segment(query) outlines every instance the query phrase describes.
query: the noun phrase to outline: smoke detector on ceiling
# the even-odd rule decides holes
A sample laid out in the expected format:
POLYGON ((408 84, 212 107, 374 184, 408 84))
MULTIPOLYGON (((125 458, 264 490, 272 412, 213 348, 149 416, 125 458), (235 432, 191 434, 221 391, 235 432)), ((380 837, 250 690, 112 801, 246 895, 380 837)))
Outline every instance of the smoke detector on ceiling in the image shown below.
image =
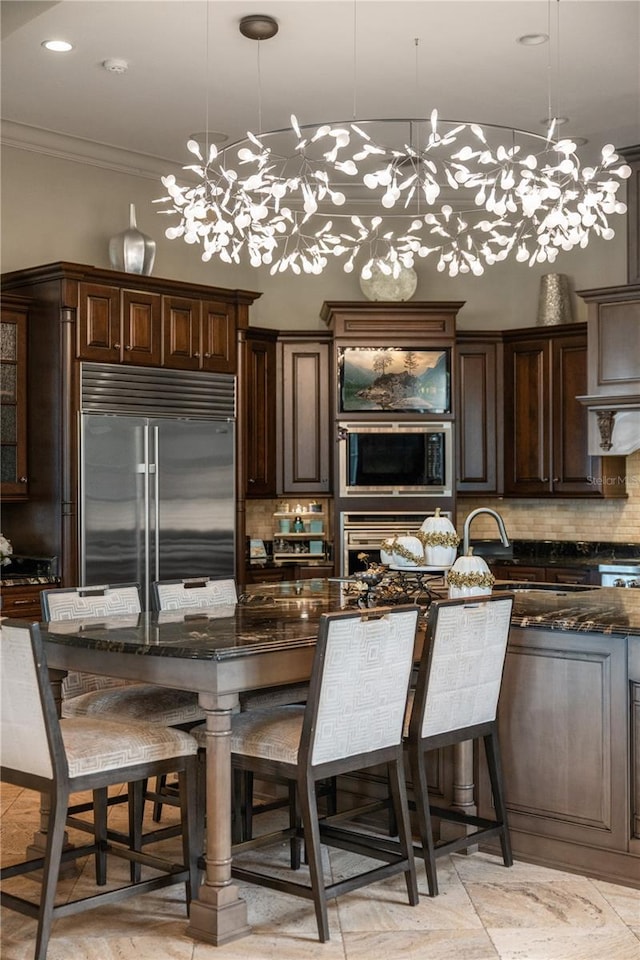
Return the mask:
POLYGON ((102 66, 106 71, 121 74, 126 73, 129 66, 128 61, 118 58, 110 58, 103 61, 102 66))

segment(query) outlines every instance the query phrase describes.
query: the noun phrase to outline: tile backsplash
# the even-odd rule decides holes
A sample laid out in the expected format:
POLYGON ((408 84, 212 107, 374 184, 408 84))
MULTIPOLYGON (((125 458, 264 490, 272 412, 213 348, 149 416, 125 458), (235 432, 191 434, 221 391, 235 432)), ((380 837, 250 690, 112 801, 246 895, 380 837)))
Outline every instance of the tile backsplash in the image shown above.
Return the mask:
MULTIPOLYGON (((577 540, 640 543, 640 450, 626 458, 626 477, 627 499, 598 500, 573 498, 544 500, 540 499, 509 499, 482 496, 458 500, 456 529, 461 533, 466 516, 477 507, 490 506, 502 515, 509 537, 515 539, 577 540)), ((491 517, 480 515, 473 522, 473 538, 498 538, 497 527, 491 517)))

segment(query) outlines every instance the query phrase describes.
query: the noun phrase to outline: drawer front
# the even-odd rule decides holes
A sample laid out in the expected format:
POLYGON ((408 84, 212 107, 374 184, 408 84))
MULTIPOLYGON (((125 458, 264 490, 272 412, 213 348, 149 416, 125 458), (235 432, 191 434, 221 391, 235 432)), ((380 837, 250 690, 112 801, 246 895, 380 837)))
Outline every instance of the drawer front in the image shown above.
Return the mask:
POLYGON ((10 587, 3 586, 0 611, 3 617, 10 617, 40 621, 42 617, 40 601, 40 594, 46 585, 10 587))

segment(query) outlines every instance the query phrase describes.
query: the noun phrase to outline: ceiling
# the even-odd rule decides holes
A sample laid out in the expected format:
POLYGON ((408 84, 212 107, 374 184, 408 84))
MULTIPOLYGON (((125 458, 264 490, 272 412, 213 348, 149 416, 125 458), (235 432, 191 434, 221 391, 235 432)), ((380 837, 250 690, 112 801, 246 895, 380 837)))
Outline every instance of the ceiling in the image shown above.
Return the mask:
POLYGON ((608 142, 624 147, 640 142, 640 3, 636 0, 370 0, 180 0, 65 0, 58 2, 2 0, 2 138, 10 144, 50 150, 54 137, 57 151, 88 158, 101 151, 146 175, 170 171, 191 160, 184 143, 193 133, 207 129, 224 132, 232 143, 246 132, 286 127, 293 112, 301 123, 352 118, 427 117, 435 106, 443 118, 501 124, 545 133, 542 120, 552 113, 570 117, 561 133, 586 139, 585 158, 608 142), (242 16, 258 13, 274 16, 280 27, 275 38, 258 43, 242 36, 237 27, 242 16), (69 39, 75 46, 70 54, 54 54, 40 45, 51 37, 69 39), (550 32, 551 42, 530 47, 515 42, 519 35, 550 32), (107 72, 101 64, 110 57, 128 61, 126 73, 107 72))

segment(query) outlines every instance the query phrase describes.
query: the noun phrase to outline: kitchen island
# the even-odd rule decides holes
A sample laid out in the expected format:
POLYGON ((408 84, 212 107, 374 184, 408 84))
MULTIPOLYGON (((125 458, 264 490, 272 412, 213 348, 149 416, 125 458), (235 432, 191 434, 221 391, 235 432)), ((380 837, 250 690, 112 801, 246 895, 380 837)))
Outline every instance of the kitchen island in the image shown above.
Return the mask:
MULTIPOLYGON (((550 866, 581 872, 610 881, 640 886, 640 590, 613 588, 579 589, 541 589, 539 584, 523 587, 521 583, 496 583, 496 589, 515 587, 515 605, 499 710, 499 718, 508 810, 515 856, 550 866)), ((478 788, 479 810, 486 814, 492 807, 487 780, 481 773, 478 788)))

